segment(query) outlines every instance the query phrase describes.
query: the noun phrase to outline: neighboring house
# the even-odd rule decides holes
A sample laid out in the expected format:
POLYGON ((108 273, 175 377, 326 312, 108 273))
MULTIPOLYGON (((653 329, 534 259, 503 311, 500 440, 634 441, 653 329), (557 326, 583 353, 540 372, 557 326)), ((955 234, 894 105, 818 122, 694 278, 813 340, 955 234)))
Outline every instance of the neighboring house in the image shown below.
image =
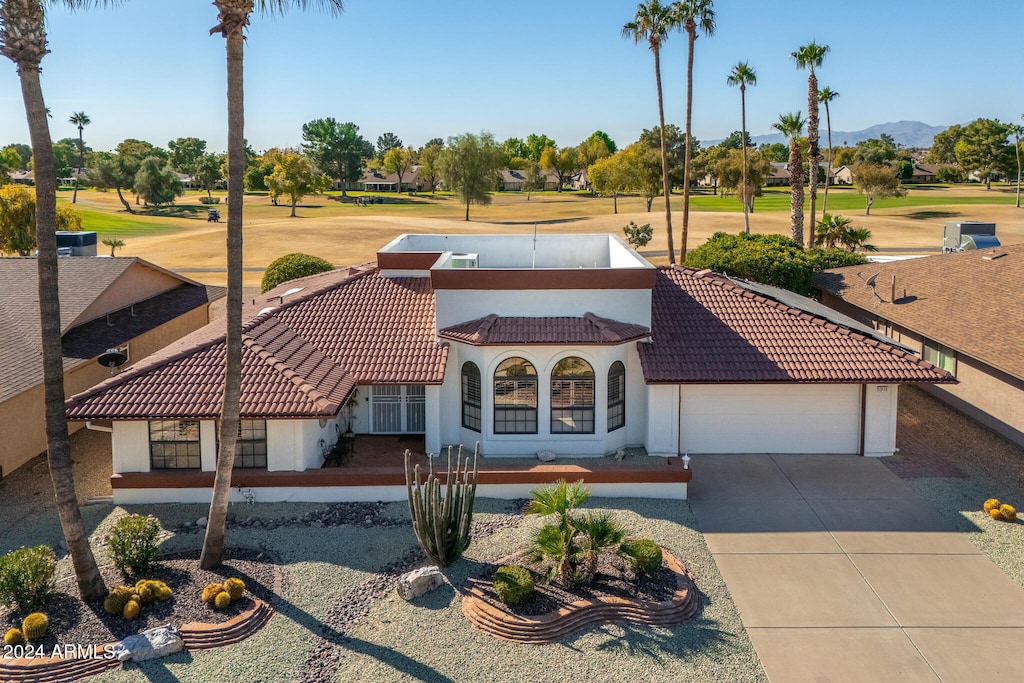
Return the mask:
MULTIPOLYGON (((137 258, 72 257, 59 259, 59 282, 65 389, 68 396, 82 391, 109 376, 112 370, 98 364, 96 359, 109 348, 118 348, 135 362, 209 322, 208 303, 223 295, 223 288, 206 287, 137 258)), ((36 260, 31 258, 0 258, 0 391, 0 423, 4 424, 0 454, 0 474, 6 475, 46 449, 36 260)))
POLYGON ((1024 336, 1024 245, 1012 245, 894 262, 837 269, 818 274, 814 280, 826 304, 865 323, 920 352, 926 360, 955 374, 959 384, 928 387, 931 393, 1009 439, 1024 445, 1024 353, 1019 342, 1024 336), (874 291, 864 280, 876 276, 874 291))
POLYGON ((853 168, 847 165, 843 165, 835 170, 834 177, 836 184, 849 185, 853 185, 853 168))
POLYGON ((20 170, 8 172, 11 184, 25 184, 30 185, 34 183, 34 176, 32 171, 20 170))
MULTIPOLYGON (((643 446, 651 456, 673 457, 683 453, 789 453, 891 455, 895 447, 897 391, 900 383, 950 381, 948 375, 884 340, 772 298, 722 276, 680 267, 655 268, 614 235, 402 235, 380 250, 376 263, 288 282, 267 294, 245 324, 242 405, 244 467, 264 470, 246 478, 262 500, 404 499, 405 487, 327 487, 338 469, 321 470, 324 454, 353 415, 357 434, 423 434, 426 452, 438 453, 447 444, 479 445, 485 458, 532 455, 544 449, 568 457, 605 456, 628 446, 643 446)), ((208 500, 216 456, 216 424, 222 392, 224 328, 211 326, 71 399, 66 404, 70 420, 111 420, 115 502, 208 500)), ((786 293, 782 298, 826 310, 815 302, 786 293)), ((613 496, 636 491, 624 485, 613 496)))
POLYGON ((788 168, 788 163, 782 162, 771 162, 771 167, 770 172, 765 179, 765 184, 768 187, 783 186, 789 186, 790 182, 790 174, 788 168))
MULTIPOLYGON (((525 171, 517 169, 500 169, 500 179, 497 190, 501 191, 522 191, 525 180, 525 171)), ((549 172, 545 172, 545 177, 543 190, 550 191, 558 190, 558 176, 549 172)))
POLYGON ((414 165, 403 174, 400 191, 398 187, 398 176, 395 172, 388 174, 381 170, 370 170, 366 172, 357 184, 357 189, 376 192, 417 191, 432 191, 431 183, 420 176, 420 165, 414 165))
POLYGON ((937 174, 940 164, 925 164, 914 162, 910 178, 902 180, 903 183, 915 184, 926 183, 933 183, 937 181, 937 174))

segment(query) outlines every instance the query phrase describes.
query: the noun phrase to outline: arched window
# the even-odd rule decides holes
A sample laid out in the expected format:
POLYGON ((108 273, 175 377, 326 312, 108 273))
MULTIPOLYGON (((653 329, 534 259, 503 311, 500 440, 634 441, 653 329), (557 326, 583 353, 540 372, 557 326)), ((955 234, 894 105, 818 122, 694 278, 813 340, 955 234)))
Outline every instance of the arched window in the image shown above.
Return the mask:
POLYGON ((523 358, 514 357, 501 361, 494 375, 494 434, 537 434, 537 374, 533 365, 523 358))
POLYGON ((590 434, 594 433, 595 383, 594 371, 588 362, 578 357, 568 357, 559 361, 553 369, 551 379, 551 434, 565 433, 590 434))
POLYGON ((625 422, 625 368, 623 362, 617 361, 611 365, 608 375, 607 431, 611 432, 624 426, 625 422))
POLYGON ((465 362, 462 367, 461 377, 462 391, 462 426, 477 432, 481 432, 481 374, 477 365, 472 362, 465 362))

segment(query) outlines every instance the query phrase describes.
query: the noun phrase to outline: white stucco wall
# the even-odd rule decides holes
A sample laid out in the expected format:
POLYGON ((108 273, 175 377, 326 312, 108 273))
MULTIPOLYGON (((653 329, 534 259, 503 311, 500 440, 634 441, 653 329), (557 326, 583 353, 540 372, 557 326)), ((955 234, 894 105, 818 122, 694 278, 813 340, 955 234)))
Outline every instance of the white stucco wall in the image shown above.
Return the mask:
POLYGON ((434 440, 429 430, 432 394, 428 388, 428 450, 434 450, 432 445, 462 444, 470 448, 479 440, 484 456, 514 456, 533 455, 539 450, 550 450, 559 455, 584 456, 603 456, 625 446, 644 443, 646 421, 646 390, 640 370, 636 345, 571 347, 565 346, 474 346, 452 343, 445 374, 445 382, 437 391, 439 438, 434 440), (553 367, 560 359, 576 355, 592 365, 595 375, 595 434, 550 434, 550 378, 553 367), (495 434, 493 430, 493 375, 500 362, 514 356, 523 357, 535 366, 538 380, 538 434, 495 434), (461 387, 461 367, 467 361, 473 361, 481 371, 482 405, 482 433, 462 427, 461 387), (607 379, 610 366, 615 361, 622 361, 626 368, 626 427, 607 433, 607 379))
POLYGON ((679 451, 679 385, 647 385, 647 420, 646 449, 650 455, 670 457, 678 455, 679 451))
POLYGON ((581 316, 588 311, 602 317, 651 327, 651 289, 608 289, 604 290, 557 290, 535 291, 497 290, 435 290, 437 329, 495 314, 510 317, 581 316))
POLYGON ((865 416, 864 455, 869 457, 890 456, 894 454, 896 446, 897 411, 898 403, 898 385, 867 385, 865 396, 865 416))

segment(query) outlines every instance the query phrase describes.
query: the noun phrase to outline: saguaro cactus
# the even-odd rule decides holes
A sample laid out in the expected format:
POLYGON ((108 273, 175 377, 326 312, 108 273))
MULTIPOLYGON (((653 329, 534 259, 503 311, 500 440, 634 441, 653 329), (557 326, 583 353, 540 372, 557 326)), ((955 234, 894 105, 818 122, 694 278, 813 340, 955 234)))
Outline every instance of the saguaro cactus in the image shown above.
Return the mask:
POLYGON ((432 562, 445 567, 459 559, 470 543, 470 532, 478 475, 479 442, 473 452, 473 469, 469 470, 469 457, 463 458, 462 446, 459 446, 454 469, 452 465, 452 448, 448 447, 448 470, 442 499, 442 484, 434 473, 433 458, 429 458, 428 474, 424 482, 420 481, 420 465, 411 466, 411 455, 408 449, 405 453, 405 469, 409 507, 415 533, 422 548, 432 562))

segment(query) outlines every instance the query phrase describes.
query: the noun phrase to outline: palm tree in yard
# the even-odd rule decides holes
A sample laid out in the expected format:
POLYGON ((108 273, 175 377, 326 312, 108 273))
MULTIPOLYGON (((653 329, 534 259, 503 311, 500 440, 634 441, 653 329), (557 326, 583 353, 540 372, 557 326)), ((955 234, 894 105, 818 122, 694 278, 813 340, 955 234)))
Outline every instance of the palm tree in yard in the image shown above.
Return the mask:
MULTIPOLYGON (((56 236, 56 189, 55 164, 47 114, 40 83, 40 64, 48 52, 42 0, 0 0, 0 52, 15 64, 20 82, 32 147, 35 173, 37 263, 48 465, 54 489, 57 511, 73 565, 79 592, 83 600, 92 601, 103 598, 107 592, 89 543, 76 495, 65 412, 56 236)), ((47 4, 76 8, 97 4, 86 0, 67 0, 47 4)))
POLYGON ((1024 127, 1019 124, 1009 124, 1010 134, 1014 136, 1014 147, 1016 160, 1017 170, 1016 197, 1016 208, 1021 208, 1021 177, 1022 173, 1021 154, 1021 135, 1024 135, 1024 127))
POLYGON ((731 86, 739 86, 741 97, 741 127, 742 173, 743 201, 745 232, 750 233, 749 212, 749 204, 747 174, 747 148, 746 143, 747 131, 745 121, 745 93, 748 85, 756 85, 757 81, 756 71, 750 66, 749 62, 743 61, 734 66, 726 82, 731 86))
MULTIPOLYGON (((830 49, 828 45, 818 45, 813 41, 790 54, 799 68, 809 70, 808 83, 808 115, 807 124, 809 149, 808 160, 811 171, 809 175, 810 217, 811 227, 815 224, 816 201, 819 166, 820 162, 819 141, 819 123, 818 110, 819 98, 818 87, 815 69, 821 66, 824 59, 830 49)), ((809 241, 813 244, 813 233, 809 241)))
MULTIPOLYGON (((791 199, 791 227, 793 240, 803 246, 803 225, 804 221, 803 210, 803 167, 800 140, 805 123, 801 112, 780 115, 778 123, 774 123, 772 127, 784 135, 789 141, 790 147, 788 168, 790 175, 791 199)), ((811 240, 813 244, 813 228, 811 240)))
POLYGON ((218 25, 209 31, 211 35, 219 33, 226 41, 228 121, 227 170, 227 254, 228 288, 226 310, 226 357, 224 391, 220 426, 218 458, 207 528, 200 558, 200 566, 207 569, 220 565, 223 559, 225 530, 236 444, 240 425, 241 366, 242 362, 242 242, 243 178, 245 167, 243 74, 244 31, 254 10, 271 15, 294 6, 304 9, 313 5, 333 13, 340 12, 343 7, 342 0, 213 0, 218 12, 218 25))
MULTIPOLYGON (((635 45, 646 40, 654 56, 655 72, 657 88, 661 145, 662 174, 666 211, 667 239, 669 263, 676 263, 671 216, 670 194, 671 188, 668 177, 668 169, 662 84, 660 62, 660 50, 669 33, 678 28, 672 6, 662 4, 657 0, 651 0, 646 4, 638 4, 634 20, 624 25, 621 31, 622 36, 633 39, 635 45)), ((685 260, 685 236, 684 242, 681 260, 685 260)))
POLYGON ((820 91, 817 99, 825 106, 827 131, 827 138, 829 151, 828 160, 828 169, 826 173, 825 180, 824 195, 822 207, 823 215, 827 214, 827 204, 829 185, 829 176, 832 171, 833 151, 831 132, 830 113, 829 104, 834 100, 839 97, 839 93, 827 86, 820 91))
POLYGON ((77 202, 77 193, 79 181, 84 167, 84 145, 83 128, 91 123, 90 118, 83 112, 76 112, 69 118, 69 122, 78 128, 79 136, 79 165, 75 183, 72 201, 73 204, 77 202))
POLYGON ((690 189, 690 179, 692 167, 692 106, 694 47, 699 31, 707 36, 712 36, 716 28, 713 0, 680 0, 673 5, 678 22, 682 25, 688 37, 687 86, 685 133, 683 216, 681 254, 681 261, 685 262, 688 236, 690 189))

